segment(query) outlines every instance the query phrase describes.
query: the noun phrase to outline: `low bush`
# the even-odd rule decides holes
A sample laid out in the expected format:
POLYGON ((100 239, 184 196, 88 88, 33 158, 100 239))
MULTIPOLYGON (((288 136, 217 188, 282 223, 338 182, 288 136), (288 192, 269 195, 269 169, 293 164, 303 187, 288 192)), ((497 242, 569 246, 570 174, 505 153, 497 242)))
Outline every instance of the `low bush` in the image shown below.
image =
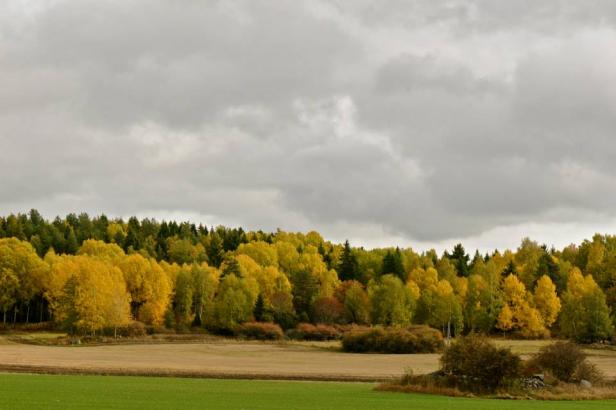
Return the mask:
POLYGON ((166 327, 164 326, 159 326, 149 325, 151 326, 146 326, 146 331, 148 335, 175 334, 175 329, 166 327))
POLYGON ((519 356, 512 353, 510 349, 498 348, 482 336, 470 335, 465 337, 459 337, 446 348, 441 358, 442 371, 450 377, 450 381, 460 388, 476 392, 492 392, 511 384, 521 376, 521 360, 519 356))
POLYGON ((300 323, 295 328, 288 331, 287 334, 291 339, 300 340, 319 341, 340 339, 341 333, 336 327, 323 324, 314 325, 309 323, 300 323))
POLYGON ((605 381, 605 376, 601 370, 597 368, 594 364, 585 360, 579 364, 573 376, 573 381, 578 381, 585 380, 589 381, 594 384, 600 384, 605 381))
POLYGON ((437 330, 422 326, 421 327, 401 328, 385 328, 377 327, 365 330, 361 330, 351 331, 345 334, 342 340, 342 344, 343 350, 348 352, 365 353, 369 352, 402 354, 411 353, 430 353, 438 351, 443 347, 443 338, 441 333, 437 330))
POLYGON ((24 331, 52 331, 56 329, 55 324, 54 322, 50 321, 45 321, 47 322, 28 323, 20 325, 19 325, 18 329, 24 331))
POLYGON ((118 334, 124 337, 143 337, 147 335, 147 330, 145 324, 141 322, 137 321, 132 321, 131 323, 118 329, 118 334))
POLYGON ((103 329, 102 334, 104 336, 108 336, 127 337, 134 338, 143 337, 147 335, 147 329, 145 325, 141 322, 137 321, 132 321, 126 325, 115 328, 107 328, 103 329))
POLYGON ((281 340, 284 336, 282 329, 277 324, 265 322, 246 322, 236 328, 235 333, 236 336, 248 339, 265 340, 281 340))
POLYGON ((534 372, 545 372, 551 375, 561 382, 578 382, 582 380, 587 380, 593 383, 599 383, 604 380, 604 376, 600 370, 593 364, 587 361, 587 357, 580 346, 571 342, 559 342, 545 346, 532 358, 527 362, 526 367, 534 372))

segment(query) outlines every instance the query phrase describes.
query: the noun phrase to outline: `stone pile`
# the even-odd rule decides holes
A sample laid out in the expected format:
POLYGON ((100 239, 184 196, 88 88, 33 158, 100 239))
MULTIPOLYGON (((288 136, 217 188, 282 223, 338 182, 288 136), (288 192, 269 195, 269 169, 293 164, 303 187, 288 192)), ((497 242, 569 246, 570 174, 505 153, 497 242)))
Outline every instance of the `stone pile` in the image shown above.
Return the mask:
POLYGON ((544 374, 535 374, 535 375, 528 377, 523 378, 522 381, 522 386, 526 389, 532 389, 534 390, 541 389, 545 388, 544 374))

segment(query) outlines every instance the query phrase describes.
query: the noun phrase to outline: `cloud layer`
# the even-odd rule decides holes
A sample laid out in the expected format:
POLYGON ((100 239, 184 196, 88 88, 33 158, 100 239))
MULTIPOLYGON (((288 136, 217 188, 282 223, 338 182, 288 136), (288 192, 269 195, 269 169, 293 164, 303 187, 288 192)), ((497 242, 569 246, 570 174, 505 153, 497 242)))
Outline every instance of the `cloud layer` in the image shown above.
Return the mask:
POLYGON ((0 6, 0 209, 5 213, 38 208, 47 216, 74 211, 126 216, 131 214, 192 219, 209 224, 225 223, 256 229, 320 230, 328 238, 372 246, 395 244, 444 247, 459 239, 483 249, 516 245, 522 235, 532 234, 551 244, 562 245, 598 231, 616 230, 616 139, 616 3, 609 1, 494 2, 490 1, 407 2, 345 1, 218 1, 208 2, 55 0, 46 2, 8 0, 0 6))

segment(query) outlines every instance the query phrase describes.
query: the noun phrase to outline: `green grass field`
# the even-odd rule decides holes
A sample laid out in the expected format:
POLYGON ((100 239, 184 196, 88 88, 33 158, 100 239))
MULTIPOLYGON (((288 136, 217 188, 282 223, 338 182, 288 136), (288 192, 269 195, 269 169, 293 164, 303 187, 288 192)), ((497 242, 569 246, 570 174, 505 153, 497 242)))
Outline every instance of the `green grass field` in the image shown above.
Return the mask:
POLYGON ((458 410, 507 409, 610 409, 616 408, 616 401, 557 402, 513 401, 453 398, 426 395, 374 392, 372 384, 355 383, 298 382, 243 380, 227 380, 133 377, 33 375, 21 374, 0 374, 0 409, 150 409, 334 409, 338 410, 385 409, 454 409, 458 410))

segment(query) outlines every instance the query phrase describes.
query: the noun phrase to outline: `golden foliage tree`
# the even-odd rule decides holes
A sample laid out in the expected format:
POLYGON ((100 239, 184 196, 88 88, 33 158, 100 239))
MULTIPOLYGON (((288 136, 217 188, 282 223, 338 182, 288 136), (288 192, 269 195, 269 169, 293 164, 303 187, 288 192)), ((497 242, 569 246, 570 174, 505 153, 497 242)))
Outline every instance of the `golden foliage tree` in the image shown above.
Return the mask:
POLYGON ((150 325, 159 325, 163 323, 164 315, 170 300, 171 288, 170 281, 164 271, 154 259, 147 259, 139 254, 133 254, 124 257, 119 260, 117 265, 123 274, 126 286, 131 296, 132 313, 136 319, 150 325))
POLYGON ((564 335, 580 342, 594 342, 608 338, 614 330, 610 318, 610 312, 606 302, 606 297, 591 275, 583 276, 579 269, 575 268, 569 274, 566 291, 563 296, 563 307, 560 319, 560 328, 564 335))
POLYGON ((18 303, 26 305, 29 310, 30 302, 34 296, 43 292, 43 285, 46 279, 48 269, 47 265, 43 263, 30 243, 14 238, 5 238, 0 240, 0 308, 3 312, 3 321, 6 322, 6 312, 13 307, 13 321, 15 321, 18 303))
POLYGON ((503 297, 504 303, 511 311, 513 325, 511 330, 518 330, 522 336, 531 338, 534 337, 541 337, 545 335, 546 330, 538 310, 531 306, 532 297, 528 293, 524 285, 516 275, 511 274, 504 279, 503 286, 503 297))
POLYGON ((130 319, 130 296, 126 290, 122 272, 108 261, 84 256, 64 256, 54 261, 53 270, 59 273, 66 281, 60 290, 56 289, 57 299, 50 304, 54 307, 55 320, 60 323, 71 332, 95 333, 105 327, 116 328, 127 323, 130 319))
POLYGON ((543 275, 538 281, 536 286, 533 300, 536 308, 540 314, 542 320, 546 327, 550 327, 556 320, 561 307, 561 303, 556 291, 556 287, 550 278, 546 275, 543 275))
POLYGON ((513 327, 514 323, 513 322, 513 314, 508 304, 505 304, 501 310, 498 316, 496 327, 504 332, 510 331, 513 327))

